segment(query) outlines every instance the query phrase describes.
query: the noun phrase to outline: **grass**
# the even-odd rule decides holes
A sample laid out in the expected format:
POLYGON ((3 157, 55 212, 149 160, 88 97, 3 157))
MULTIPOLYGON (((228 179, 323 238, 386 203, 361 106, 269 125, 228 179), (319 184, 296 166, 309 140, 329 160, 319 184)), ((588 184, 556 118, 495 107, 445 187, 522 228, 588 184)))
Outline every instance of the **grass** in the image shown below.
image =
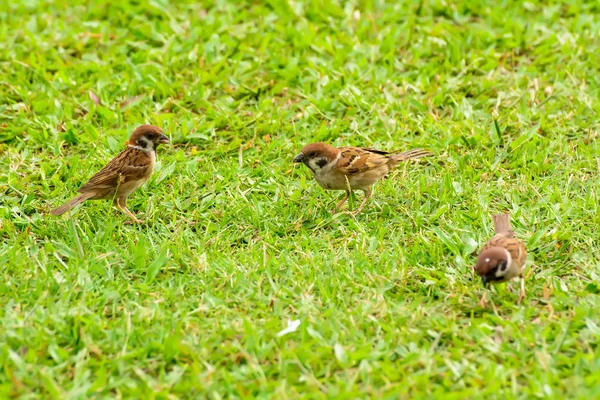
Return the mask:
POLYGON ((0 235, 0 397, 41 398, 328 398, 598 398, 600 391, 598 153, 600 7, 595 2, 501 2, 493 6, 486 1, 339 2, 335 1, 200 2, 102 2, 29 0, 5 3, 0 9, 0 235), (315 141, 403 150, 422 146, 437 154, 425 162, 403 164, 391 178, 377 185, 374 200, 359 217, 327 214, 341 195, 321 190, 305 168, 290 162, 304 144, 315 141), (146 122, 161 126, 174 143, 160 148, 158 168, 150 183, 130 197, 130 208, 148 223, 133 227, 106 202, 88 202, 70 219, 53 218, 47 212, 73 196, 77 188, 121 149, 132 128, 146 122), (528 294, 523 304, 515 305, 517 295, 501 285, 490 294, 498 312, 478 306, 481 284, 473 275, 474 252, 492 233, 491 215, 510 210, 515 229, 529 246, 528 294), (291 320, 301 322, 295 331, 278 336, 291 320))

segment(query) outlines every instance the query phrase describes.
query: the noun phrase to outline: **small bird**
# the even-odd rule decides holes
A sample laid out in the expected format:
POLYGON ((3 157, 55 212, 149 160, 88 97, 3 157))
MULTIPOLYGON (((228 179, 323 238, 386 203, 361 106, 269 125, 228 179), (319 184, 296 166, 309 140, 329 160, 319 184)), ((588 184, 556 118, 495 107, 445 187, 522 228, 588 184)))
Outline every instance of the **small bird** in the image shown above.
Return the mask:
POLYGON ((135 129, 127 143, 127 148, 121 152, 87 182, 78 189, 79 195, 50 212, 54 215, 61 215, 87 200, 112 199, 116 208, 127 214, 133 222, 141 223, 127 207, 127 199, 129 195, 148 181, 153 172, 156 160, 156 148, 161 144, 169 143, 169 138, 165 136, 160 128, 152 125, 141 125, 135 129))
POLYGON ((333 214, 347 201, 351 191, 362 190, 365 195, 359 207, 352 213, 357 216, 372 195, 372 187, 376 182, 385 177, 399 162, 434 155, 430 152, 422 149, 415 149, 400 153, 383 151, 370 148, 344 147, 337 148, 321 142, 306 145, 294 159, 296 163, 300 162, 305 164, 312 172, 320 186, 328 190, 345 190, 345 197, 336 205, 333 214))
MULTIPOLYGON (((500 283, 508 281, 519 275, 521 278, 521 290, 517 305, 521 302, 525 296, 524 278, 523 275, 525 269, 527 253, 524 243, 517 238, 510 225, 510 214, 500 214, 493 217, 495 228, 495 234, 483 247, 478 257, 477 262, 474 268, 479 276, 481 276, 484 287, 492 283, 500 283)), ((485 292, 479 304, 485 307, 485 292)))

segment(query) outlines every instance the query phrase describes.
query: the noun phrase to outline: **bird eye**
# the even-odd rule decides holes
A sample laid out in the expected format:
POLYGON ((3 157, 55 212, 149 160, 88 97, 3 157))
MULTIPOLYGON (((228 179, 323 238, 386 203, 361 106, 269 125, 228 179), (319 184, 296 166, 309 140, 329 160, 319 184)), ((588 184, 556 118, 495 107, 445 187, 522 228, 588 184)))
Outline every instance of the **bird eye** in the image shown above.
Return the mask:
POLYGON ((311 158, 316 156, 316 152, 315 151, 311 151, 313 152, 310 152, 308 156, 311 157, 311 158))
POLYGON ((148 133, 147 136, 150 139, 154 139, 157 135, 154 133, 148 133))

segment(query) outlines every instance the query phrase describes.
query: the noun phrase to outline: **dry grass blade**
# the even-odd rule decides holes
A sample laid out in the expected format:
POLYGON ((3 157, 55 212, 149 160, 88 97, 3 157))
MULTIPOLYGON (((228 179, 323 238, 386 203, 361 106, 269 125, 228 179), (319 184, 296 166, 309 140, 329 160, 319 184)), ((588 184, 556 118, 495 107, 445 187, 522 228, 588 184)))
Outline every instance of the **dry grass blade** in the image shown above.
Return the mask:
POLYGON ((98 95, 96 95, 92 90, 88 91, 89 96, 93 103, 97 105, 102 105, 102 103, 98 95))
POLYGON ((142 100, 145 96, 146 95, 139 95, 132 97, 120 103, 120 106, 121 110, 124 110, 137 103, 142 100))

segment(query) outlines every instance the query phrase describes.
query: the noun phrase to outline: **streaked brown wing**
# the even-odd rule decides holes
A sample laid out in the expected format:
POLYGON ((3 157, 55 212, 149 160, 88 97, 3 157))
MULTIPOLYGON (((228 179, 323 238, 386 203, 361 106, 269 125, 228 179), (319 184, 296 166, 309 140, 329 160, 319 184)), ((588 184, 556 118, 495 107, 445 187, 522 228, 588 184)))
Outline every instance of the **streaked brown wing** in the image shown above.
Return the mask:
POLYGON ((506 245, 507 250, 509 251, 513 260, 517 262, 519 268, 522 268, 526 262, 527 254, 526 248, 523 242, 515 238, 511 238, 506 245))
POLYGON ((394 152, 390 152, 376 149, 372 148, 361 148, 361 150, 363 150, 367 152, 376 154, 385 155, 391 154, 394 152))
POLYGON ((381 165, 388 163, 389 159, 385 154, 389 153, 372 149, 367 149, 352 147, 343 147, 339 149, 343 154, 337 164, 339 171, 347 175, 352 175, 364 172, 381 165))
POLYGON ((493 247, 502 247, 508 250, 510 254, 512 259, 516 262, 519 268, 523 266, 526 261, 527 253, 524 243, 518 239, 516 237, 513 231, 509 231, 509 232, 501 234, 497 234, 494 236, 483 246, 482 251, 486 250, 493 247))
POLYGON ((150 161, 150 157, 144 152, 140 150, 132 148, 127 148, 110 161, 106 166, 93 176, 82 187, 78 189, 78 192, 83 193, 90 191, 96 191, 100 189, 105 189, 114 188, 121 184, 134 180, 138 180, 148 175, 151 171, 152 165, 150 161))

